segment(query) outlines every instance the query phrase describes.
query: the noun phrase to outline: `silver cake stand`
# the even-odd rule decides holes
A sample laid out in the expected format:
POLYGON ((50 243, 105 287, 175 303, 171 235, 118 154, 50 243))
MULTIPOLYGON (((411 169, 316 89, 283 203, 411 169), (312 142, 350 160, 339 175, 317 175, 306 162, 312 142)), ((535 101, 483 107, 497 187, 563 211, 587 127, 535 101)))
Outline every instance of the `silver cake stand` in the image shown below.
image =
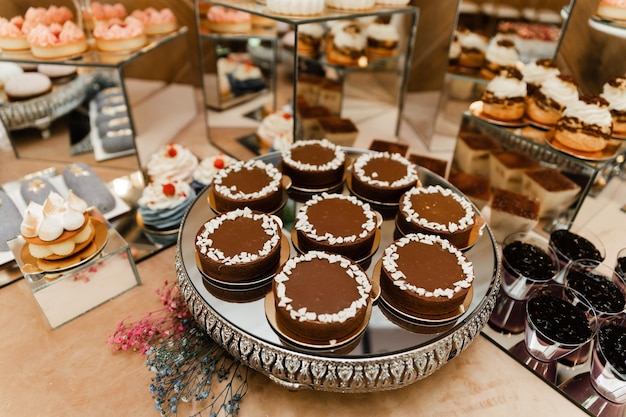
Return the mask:
MULTIPOLYGON (((209 206, 206 188, 187 211, 178 238, 175 264, 181 290, 192 314, 201 327, 220 345, 234 357, 287 389, 311 389, 323 391, 358 393, 396 389, 405 386, 432 374, 467 348, 485 325, 494 307, 500 281, 500 256, 491 231, 487 225, 474 245, 465 252, 474 265, 476 278, 471 302, 460 316, 444 322, 407 321, 389 312, 380 302, 375 305, 368 325, 353 346, 333 350, 294 345, 275 332, 267 318, 263 294, 249 300, 241 300, 236 290, 232 292, 236 297, 225 296, 221 290, 217 292, 209 286, 196 266, 194 244, 196 233, 205 222, 215 215, 209 206)), ((385 247, 393 241, 394 219, 389 215, 381 226, 380 245, 366 271, 370 278, 385 247)), ((283 210, 285 236, 289 236, 294 213, 300 204, 290 199, 283 210)), ((424 185, 450 185, 440 177, 425 169, 420 169, 420 177, 424 185)), ((277 152, 260 157, 267 162, 278 163, 281 157, 277 152)), ((365 151, 346 148, 347 155, 352 157, 365 151)), ((295 250, 290 244, 290 256, 295 255, 295 250)))

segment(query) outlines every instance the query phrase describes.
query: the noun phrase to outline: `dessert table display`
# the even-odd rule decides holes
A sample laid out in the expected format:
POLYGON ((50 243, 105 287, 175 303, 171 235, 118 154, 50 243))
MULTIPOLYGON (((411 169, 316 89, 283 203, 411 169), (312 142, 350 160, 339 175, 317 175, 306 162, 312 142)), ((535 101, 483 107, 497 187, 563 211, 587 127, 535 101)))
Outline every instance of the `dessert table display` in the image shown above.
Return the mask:
MULTIPOLYGON (((213 339, 233 356, 286 388, 293 389, 311 388, 316 390, 340 392, 368 392, 400 388, 432 374, 467 348, 484 326, 493 308, 500 281, 500 262, 494 239, 488 226, 465 254, 474 265, 475 272, 474 293, 470 303, 460 316, 438 321, 414 320, 392 314, 376 305, 372 310, 372 316, 361 338, 348 346, 310 346, 286 342, 274 331, 264 297, 267 287, 226 289, 209 286, 196 264, 194 244, 197 230, 214 215, 206 188, 189 209, 182 224, 177 247, 176 266, 180 287, 194 317, 213 339)), ((387 217, 382 223, 379 249, 372 257, 368 271, 371 278, 382 251, 393 240, 394 220, 387 217)), ((289 235, 290 226, 298 203, 290 198, 282 209, 285 235, 289 235)), ((442 178, 423 169, 419 175, 423 185, 447 184, 442 178)), ((276 165, 280 160, 280 153, 270 153, 260 159, 276 165)), ((347 153, 353 157, 365 151, 347 148, 347 153)), ((292 255, 296 253, 294 248, 289 248, 292 255)))

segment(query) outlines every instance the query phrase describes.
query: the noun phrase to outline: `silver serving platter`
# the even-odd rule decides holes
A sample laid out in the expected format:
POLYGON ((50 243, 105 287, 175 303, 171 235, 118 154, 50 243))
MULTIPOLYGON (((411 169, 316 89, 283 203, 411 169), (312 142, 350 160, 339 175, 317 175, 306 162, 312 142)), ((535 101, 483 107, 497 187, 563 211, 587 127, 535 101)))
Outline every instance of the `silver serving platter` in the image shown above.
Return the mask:
MULTIPOLYGON (((466 312, 452 321, 439 325, 404 322, 385 312, 380 305, 374 305, 371 318, 358 344, 350 352, 308 349, 287 344, 273 331, 265 315, 263 294, 257 294, 253 301, 230 300, 208 289, 195 262, 194 242, 197 231, 214 214, 209 205, 205 189, 186 212, 178 238, 175 264, 181 291, 196 321, 220 345, 234 357, 287 389, 311 389, 323 391, 359 393, 388 390, 400 388, 432 374, 467 348, 484 327, 494 307, 500 283, 500 256, 491 231, 487 225, 474 246, 465 252, 475 268, 474 296, 466 312)), ((392 217, 384 220, 381 229, 381 244, 366 271, 371 278, 373 270, 385 247, 393 241, 394 221, 392 217)), ((282 215, 288 237, 294 214, 301 203, 289 200, 282 215)), ((420 168, 420 178, 424 185, 438 184, 450 186, 445 180, 429 171, 420 168)), ((259 158, 276 165, 280 160, 280 153, 270 153, 259 158)), ((352 157, 366 151, 346 147, 347 156, 352 157)), ((296 253, 292 246, 291 255, 296 253)))

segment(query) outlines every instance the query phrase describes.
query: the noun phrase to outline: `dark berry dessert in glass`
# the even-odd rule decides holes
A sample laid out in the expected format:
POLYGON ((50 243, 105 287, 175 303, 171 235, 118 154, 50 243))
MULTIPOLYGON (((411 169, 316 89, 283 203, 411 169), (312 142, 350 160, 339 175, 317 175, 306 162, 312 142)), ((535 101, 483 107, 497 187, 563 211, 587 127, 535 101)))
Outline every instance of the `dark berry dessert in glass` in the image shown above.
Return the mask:
POLYGON ((561 264, 562 271, 568 263, 574 260, 581 259, 590 259, 602 262, 606 255, 604 246, 600 240, 595 234, 583 227, 574 225, 560 225, 556 227, 550 232, 549 243, 554 250, 561 264))

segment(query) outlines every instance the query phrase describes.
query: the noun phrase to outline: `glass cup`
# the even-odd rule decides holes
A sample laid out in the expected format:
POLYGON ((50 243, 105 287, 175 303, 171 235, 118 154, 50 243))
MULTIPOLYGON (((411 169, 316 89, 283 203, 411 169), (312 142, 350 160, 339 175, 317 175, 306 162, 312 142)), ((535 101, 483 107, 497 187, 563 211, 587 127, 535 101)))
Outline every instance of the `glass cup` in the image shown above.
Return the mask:
MULTIPOLYGON (((623 312, 626 307, 626 282, 622 281, 613 268, 599 261, 590 259, 580 259, 570 262, 564 272, 564 285, 580 292, 593 307, 600 322, 608 318, 618 315, 623 312)), ((560 359, 561 363, 569 366, 573 366, 587 361, 591 352, 593 340, 575 352, 560 359)))
POLYGON ((626 282, 626 248, 622 248, 618 253, 617 256, 615 270, 622 280, 626 282))
MULTIPOLYGON (((558 258, 561 265, 561 272, 572 261, 579 259, 593 259, 602 262, 606 256, 606 251, 602 242, 598 236, 583 226, 575 225, 571 223, 555 224, 550 231, 549 244, 554 250, 558 258)), ((562 273, 557 277, 557 281, 562 282, 562 273)))
POLYGON ((579 374, 567 380, 560 386, 561 390, 598 417, 623 417, 626 410, 626 312, 608 319, 601 324, 595 340, 595 345, 590 366, 590 371, 579 374))
POLYGON ((516 232, 506 237, 502 243, 502 257, 503 273, 501 281, 502 287, 496 301, 496 305, 489 319, 489 326, 500 332, 512 334, 520 333, 524 330, 525 316, 525 301, 532 292, 541 286, 552 281, 559 271, 559 263, 553 250, 549 245, 548 240, 532 232, 516 232))
POLYGON ((549 283, 532 292, 526 303, 526 319, 524 333, 526 339, 511 348, 510 352, 525 364, 552 383, 556 383, 556 376, 557 360, 577 350, 594 338, 597 328, 597 316, 590 303, 577 291, 557 283, 549 283))

